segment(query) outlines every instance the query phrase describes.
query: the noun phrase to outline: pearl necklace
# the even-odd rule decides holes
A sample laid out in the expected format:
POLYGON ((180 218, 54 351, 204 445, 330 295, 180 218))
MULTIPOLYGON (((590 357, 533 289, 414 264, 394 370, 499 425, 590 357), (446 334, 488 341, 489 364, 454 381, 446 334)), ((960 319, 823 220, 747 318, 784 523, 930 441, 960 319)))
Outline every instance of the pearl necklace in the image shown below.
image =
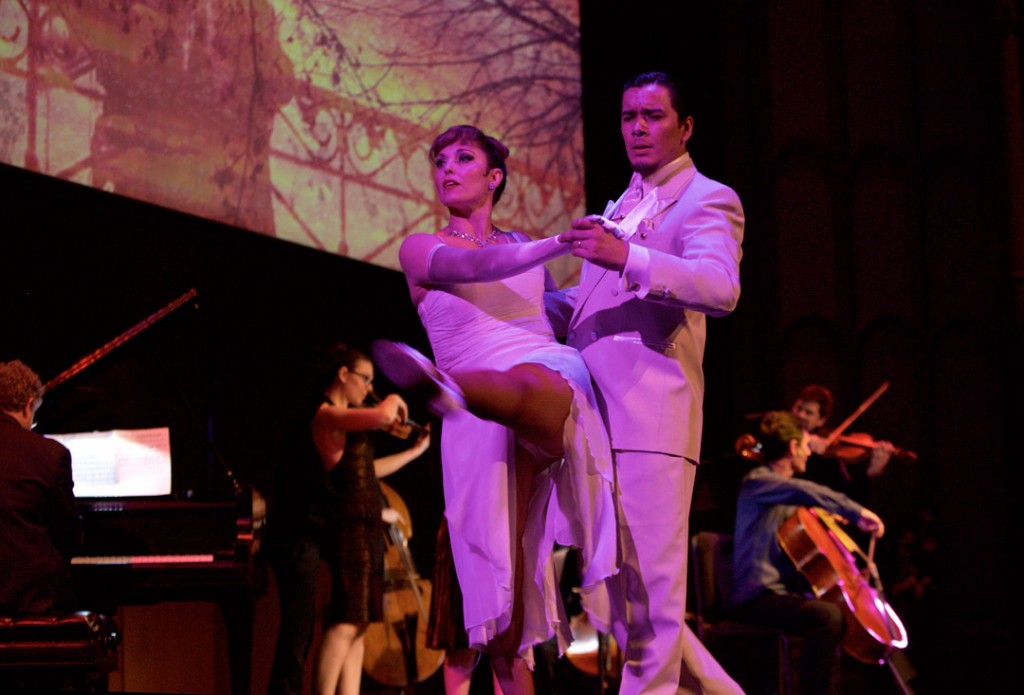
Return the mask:
POLYGON ((447 230, 448 235, 468 240, 474 242, 478 247, 482 248, 488 245, 496 242, 499 238, 500 230, 493 228, 489 235, 482 241, 474 235, 464 233, 449 227, 447 230))

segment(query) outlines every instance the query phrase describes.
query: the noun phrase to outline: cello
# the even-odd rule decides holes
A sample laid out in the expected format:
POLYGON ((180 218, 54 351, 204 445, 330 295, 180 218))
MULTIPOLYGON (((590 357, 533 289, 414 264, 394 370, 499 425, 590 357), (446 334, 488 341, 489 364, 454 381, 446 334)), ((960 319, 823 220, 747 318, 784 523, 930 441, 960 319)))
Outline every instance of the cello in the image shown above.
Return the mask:
POLYGON ((884 598, 878 573, 870 554, 865 555, 828 512, 819 508, 797 507, 776 533, 781 546, 796 567, 810 583, 816 598, 837 604, 845 615, 845 630, 842 640, 843 650, 863 663, 888 665, 903 693, 911 693, 891 658, 895 652, 906 648, 908 640, 905 628, 896 613, 884 598), (860 556, 867 566, 863 570, 857 565, 856 556, 860 556), (865 575, 869 573, 874 583, 869 582, 865 575))
POLYGON ((413 534, 408 508, 396 491, 385 483, 378 481, 387 505, 398 511, 405 524, 388 524, 387 533, 388 546, 385 555, 384 622, 370 624, 366 629, 363 669, 374 680, 384 685, 399 688, 407 688, 430 677, 441 667, 445 656, 445 651, 426 647, 426 637, 432 582, 419 576, 415 569, 408 547, 408 539, 413 534))

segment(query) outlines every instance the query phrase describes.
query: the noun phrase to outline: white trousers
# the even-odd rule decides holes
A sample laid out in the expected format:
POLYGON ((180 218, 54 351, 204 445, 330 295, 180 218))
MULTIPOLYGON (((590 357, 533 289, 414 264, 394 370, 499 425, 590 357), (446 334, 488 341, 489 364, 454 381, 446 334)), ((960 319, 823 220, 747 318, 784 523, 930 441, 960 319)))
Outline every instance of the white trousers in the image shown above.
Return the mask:
POLYGON ((608 580, 613 635, 626 654, 619 695, 697 693, 712 695, 742 693, 741 689, 719 664, 685 623, 689 536, 688 519, 697 465, 683 458, 650 452, 616 451, 614 455, 618 490, 620 532, 623 545, 623 565, 619 573, 608 580))

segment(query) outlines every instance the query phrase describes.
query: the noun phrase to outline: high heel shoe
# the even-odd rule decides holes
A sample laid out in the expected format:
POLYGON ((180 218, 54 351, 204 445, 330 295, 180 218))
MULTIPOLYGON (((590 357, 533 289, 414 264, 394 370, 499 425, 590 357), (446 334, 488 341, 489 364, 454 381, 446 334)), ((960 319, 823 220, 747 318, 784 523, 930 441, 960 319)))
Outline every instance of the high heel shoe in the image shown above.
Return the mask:
POLYGON ((453 410, 466 409, 465 398, 457 384, 446 374, 440 370, 422 354, 406 344, 383 340, 375 340, 371 346, 371 352, 378 368, 398 387, 425 397, 429 409, 435 416, 442 417, 453 410))

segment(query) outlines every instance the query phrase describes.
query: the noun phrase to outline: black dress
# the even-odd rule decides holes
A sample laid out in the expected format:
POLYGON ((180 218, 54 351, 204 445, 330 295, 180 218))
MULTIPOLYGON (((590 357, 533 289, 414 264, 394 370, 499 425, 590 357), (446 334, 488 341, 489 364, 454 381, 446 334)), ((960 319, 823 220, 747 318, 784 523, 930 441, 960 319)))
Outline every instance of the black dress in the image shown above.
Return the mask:
POLYGON ((272 566, 277 588, 281 615, 267 695, 302 695, 306 657, 314 637, 317 612, 317 590, 323 555, 321 549, 327 512, 331 504, 326 473, 312 438, 311 423, 322 401, 310 399, 314 405, 302 409, 288 429, 281 449, 268 508, 268 519, 264 534, 263 548, 272 566))
POLYGON ((332 576, 331 599, 324 612, 324 620, 327 625, 340 623, 357 624, 383 621, 383 586, 385 545, 384 524, 381 518, 383 503, 373 464, 374 451, 365 433, 350 432, 347 436, 345 451, 340 461, 328 474, 328 487, 331 499, 324 531, 323 552, 332 576))

